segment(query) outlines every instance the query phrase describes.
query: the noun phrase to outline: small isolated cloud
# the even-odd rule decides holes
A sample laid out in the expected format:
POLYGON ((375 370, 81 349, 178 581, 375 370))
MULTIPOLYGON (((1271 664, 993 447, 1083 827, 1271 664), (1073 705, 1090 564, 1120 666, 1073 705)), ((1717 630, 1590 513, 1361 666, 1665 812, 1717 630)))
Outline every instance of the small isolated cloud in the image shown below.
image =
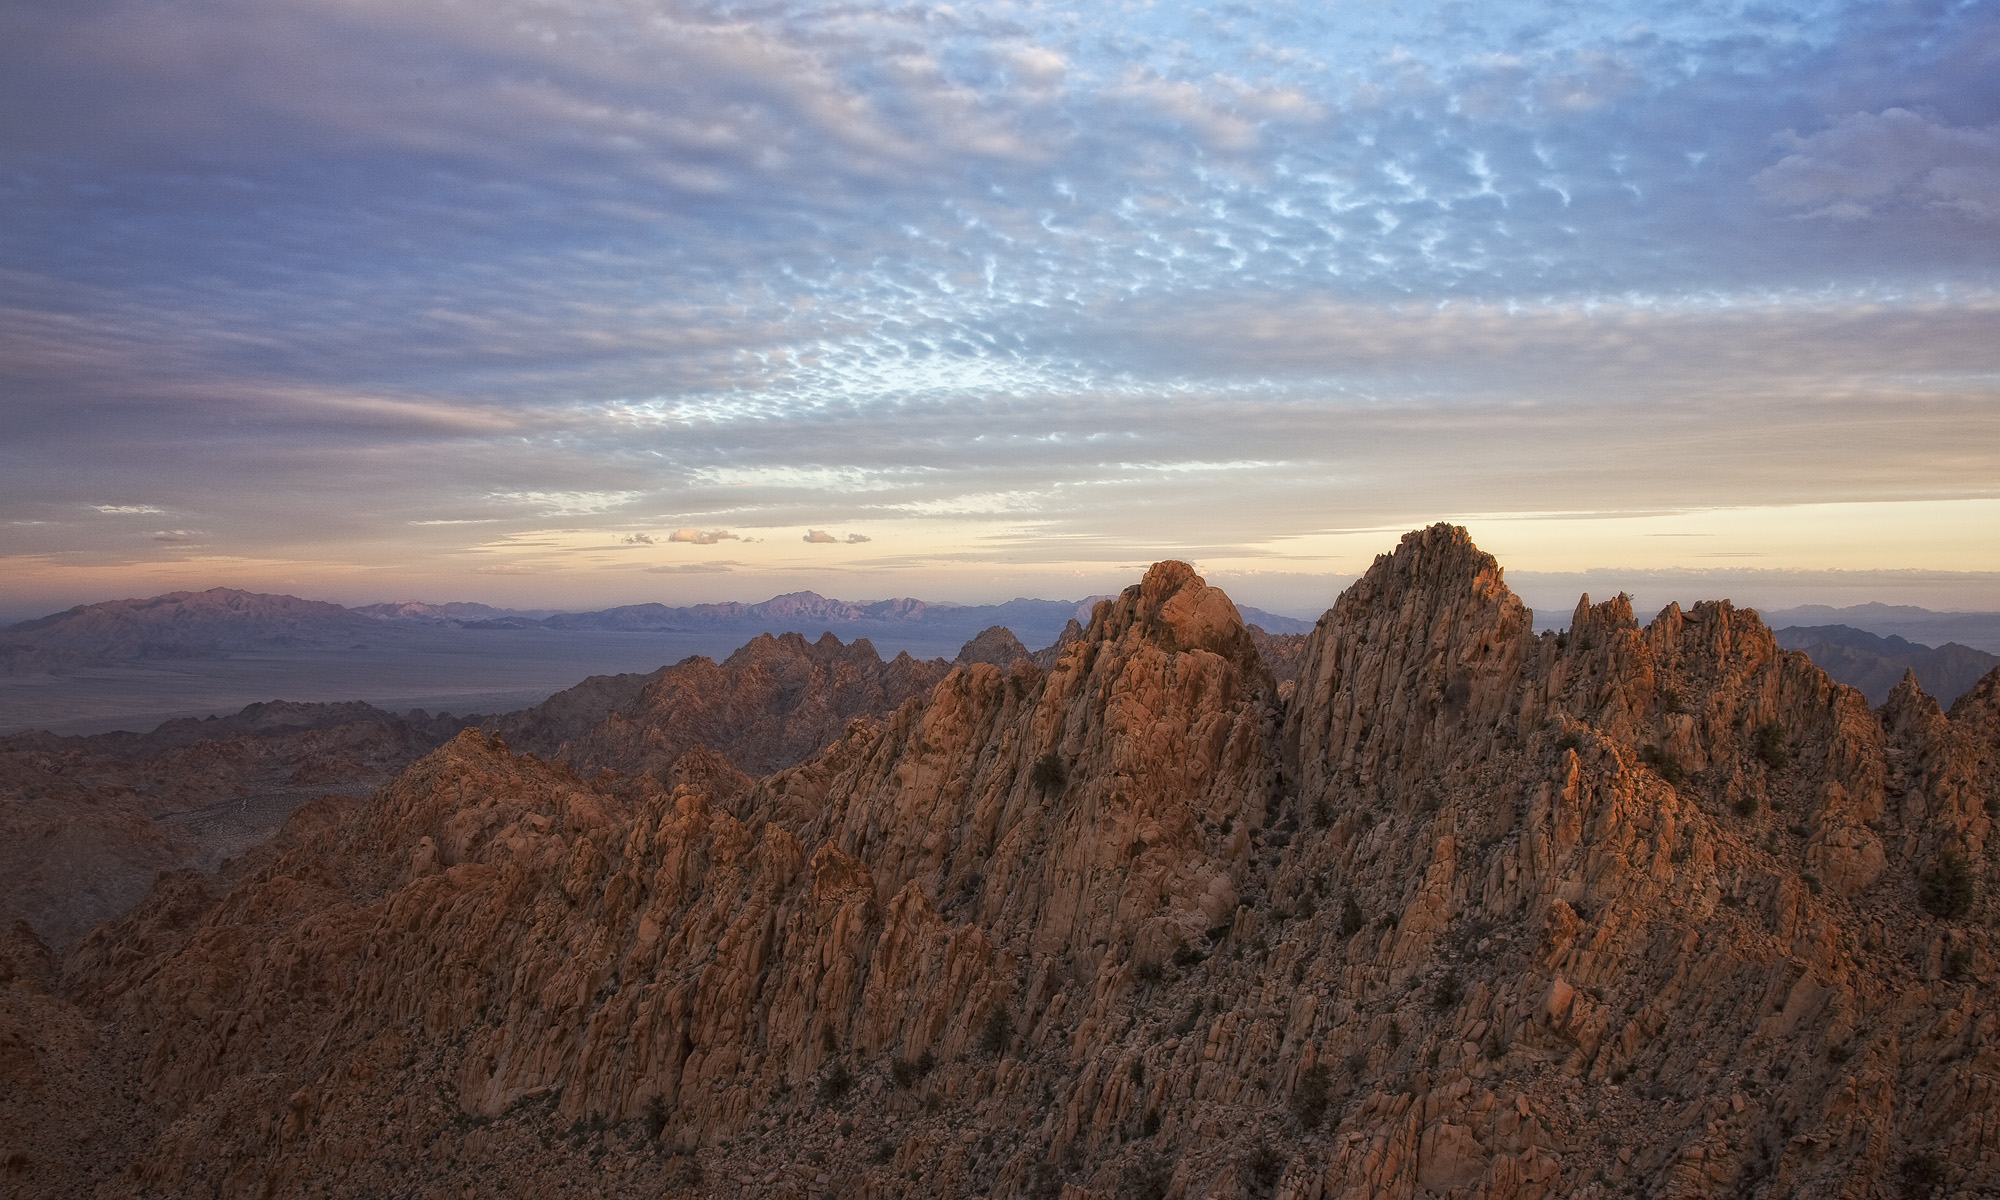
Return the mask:
POLYGON ((872 540, 869 536, 856 533, 851 533, 846 536, 845 540, 847 544, 852 544, 865 543, 872 540))
POLYGON ((91 505, 93 509, 99 513, 115 515, 146 514, 162 514, 166 511, 155 506, 145 505, 91 505))
POLYGON ((733 560, 716 560, 678 564, 661 565, 644 568, 647 573, 673 574, 692 573, 726 573, 743 564, 733 560))
POLYGON ((674 531, 668 538, 669 542, 702 545, 712 545, 727 540, 743 540, 737 535, 727 530, 711 530, 705 531, 690 527, 683 527, 674 531))
POLYGON ((151 536, 153 541, 175 544, 182 544, 194 542, 200 535, 194 531, 182 530, 164 530, 155 532, 151 536))
POLYGON ((802 540, 808 543, 815 544, 835 544, 840 540, 824 530, 809 530, 802 540))
POLYGON ((526 575, 534 573, 534 568, 526 564, 510 563, 508 564, 498 564, 476 568, 473 573, 484 575, 526 575))
POLYGON ((1802 210, 1801 216, 1853 221, 1880 214, 1886 209, 1911 205, 1952 210, 1979 220, 2000 220, 2000 127, 1955 127, 1933 123, 1906 109, 1890 108, 1879 114, 1856 113, 1809 137, 1785 136, 1791 154, 1752 177, 1751 183, 1772 203, 1802 210))
POLYGON ((634 533, 620 539, 622 545, 650 546, 655 544, 653 537, 645 533, 634 533))

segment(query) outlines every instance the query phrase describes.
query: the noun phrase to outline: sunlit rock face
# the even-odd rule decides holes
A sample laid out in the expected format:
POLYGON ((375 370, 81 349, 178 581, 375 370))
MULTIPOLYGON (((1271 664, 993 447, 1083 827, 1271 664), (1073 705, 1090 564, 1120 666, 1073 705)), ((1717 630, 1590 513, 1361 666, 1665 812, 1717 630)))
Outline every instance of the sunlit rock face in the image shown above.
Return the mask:
MULTIPOLYGON (((675 730, 701 689, 628 707, 550 763, 468 730, 357 807, 306 809, 236 880, 165 876, 146 905, 88 936, 59 967, 24 934, 8 942, 0 1043, 7 1179, 27 1195, 647 1195, 1211 1197, 1863 1196, 2000 1187, 1988 844, 2000 793, 2000 676, 1989 676, 1945 714, 1909 682, 1879 711, 1776 643, 1753 612, 1714 602, 1638 624, 1625 600, 1580 604, 1569 631, 1539 636, 1496 565, 1456 528, 1412 532, 1323 616, 1281 686, 1229 600, 1181 563, 1159 563, 1049 656, 961 662, 879 719, 857 716, 799 765, 763 774, 675 730), (579 745, 681 747, 601 774, 579 745)), ((800 686, 880 688, 883 665, 842 673, 829 646, 800 686)))

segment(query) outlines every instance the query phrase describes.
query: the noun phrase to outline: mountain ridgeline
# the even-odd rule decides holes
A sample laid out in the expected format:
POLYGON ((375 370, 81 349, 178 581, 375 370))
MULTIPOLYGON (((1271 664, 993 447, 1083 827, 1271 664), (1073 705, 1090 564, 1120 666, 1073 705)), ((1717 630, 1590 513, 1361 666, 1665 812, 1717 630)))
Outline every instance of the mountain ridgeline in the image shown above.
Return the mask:
POLYGON ((749 647, 729 661, 634 678, 514 732, 465 728, 367 799, 312 804, 224 875, 164 874, 147 901, 55 957, 21 925, 0 948, 0 1168, 14 1194, 37 1196, 858 1196, 1213 1197, 1932 1196, 2000 1188, 2000 1034, 1994 1013, 1993 822, 2000 813, 2000 671, 1943 710, 1907 677, 1877 710, 1727 601, 1670 608, 1642 627, 1625 601, 1580 602, 1568 631, 1539 635, 1495 563, 1454 527, 1407 534, 1296 643, 1273 642, 1185 564, 1162 562, 1039 657, 990 636, 952 665, 861 656, 832 639, 749 647))

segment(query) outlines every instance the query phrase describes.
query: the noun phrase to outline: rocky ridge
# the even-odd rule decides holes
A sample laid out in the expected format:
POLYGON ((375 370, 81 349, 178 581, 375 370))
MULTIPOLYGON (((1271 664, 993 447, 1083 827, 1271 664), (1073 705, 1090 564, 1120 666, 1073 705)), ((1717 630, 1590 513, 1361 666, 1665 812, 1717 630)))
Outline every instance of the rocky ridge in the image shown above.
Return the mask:
MULTIPOLYGON (((672 727, 684 695, 655 684, 600 752, 588 736, 551 763, 469 729, 357 808, 311 807, 239 878, 167 877, 144 907, 87 937, 60 965, 14 938, 0 1055, 16 1087, 0 1095, 9 1181, 31 1195, 596 1194, 1458 1197, 1972 1194, 1999 1184, 1989 845, 2000 800, 2000 672, 1943 711, 1908 679, 1877 712, 1727 602, 1668 609, 1642 628, 1625 600, 1580 604, 1568 632, 1540 636, 1491 559, 1442 525, 1405 537, 1307 635, 1287 701, 1233 604, 1181 563, 1158 564, 1053 657, 963 664, 911 693, 885 719, 849 721, 820 752, 753 781, 672 727), (597 773, 594 756, 635 750, 640 771, 597 773)), ((839 707, 822 700, 798 726, 823 728, 839 707)), ((750 744, 789 745, 782 722, 750 744)))

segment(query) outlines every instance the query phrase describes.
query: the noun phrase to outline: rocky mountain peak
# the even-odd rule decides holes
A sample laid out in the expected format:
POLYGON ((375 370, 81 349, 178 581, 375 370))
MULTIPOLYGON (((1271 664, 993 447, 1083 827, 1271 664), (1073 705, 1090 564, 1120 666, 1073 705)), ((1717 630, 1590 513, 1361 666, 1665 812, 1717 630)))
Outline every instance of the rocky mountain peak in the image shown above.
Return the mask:
POLYGON ((164 875, 150 904, 87 938, 52 993, 14 984, 0 1009, 0 1122, 24 1147, 10 1162, 66 1193, 244 1196, 517 1189, 529 1194, 1296 1198, 1978 1194, 2000 1183, 1991 1118, 1996 1056, 1993 817, 2000 809, 2000 671, 1941 716, 1913 686, 1878 713, 1726 601, 1669 608, 1641 629, 1626 600, 1582 605, 1568 635, 1534 635, 1529 613, 1461 529, 1414 532, 1336 602, 1306 639, 1295 694, 1281 707, 1232 603, 1184 564, 1162 563, 1095 614, 1050 663, 885 664, 848 646, 777 639, 723 664, 693 658, 664 671, 553 764, 471 733, 430 754, 360 808, 306 812, 254 870, 223 880, 164 875), (54 1080, 102 1077, 107 1134, 77 1139, 54 1080), (792 758, 750 784, 734 767, 775 746, 792 758), (636 774, 597 774, 594 754, 620 755, 636 774))

